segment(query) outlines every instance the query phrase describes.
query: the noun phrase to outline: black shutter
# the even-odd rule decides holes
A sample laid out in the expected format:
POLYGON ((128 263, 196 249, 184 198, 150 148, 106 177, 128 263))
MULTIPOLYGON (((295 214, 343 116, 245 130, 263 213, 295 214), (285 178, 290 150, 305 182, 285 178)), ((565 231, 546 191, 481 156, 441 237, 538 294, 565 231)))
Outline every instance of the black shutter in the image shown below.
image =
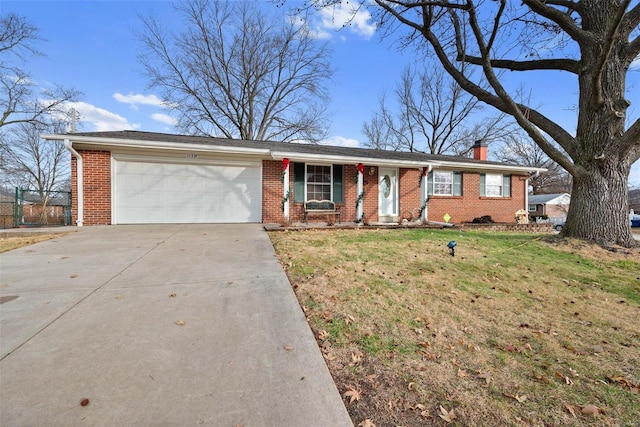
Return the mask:
POLYGON ((304 203, 305 185, 305 164, 296 162, 294 165, 294 196, 293 200, 297 203, 304 203))
POLYGON ((333 166, 333 201, 336 203, 344 203, 343 182, 343 166, 337 164, 333 166))

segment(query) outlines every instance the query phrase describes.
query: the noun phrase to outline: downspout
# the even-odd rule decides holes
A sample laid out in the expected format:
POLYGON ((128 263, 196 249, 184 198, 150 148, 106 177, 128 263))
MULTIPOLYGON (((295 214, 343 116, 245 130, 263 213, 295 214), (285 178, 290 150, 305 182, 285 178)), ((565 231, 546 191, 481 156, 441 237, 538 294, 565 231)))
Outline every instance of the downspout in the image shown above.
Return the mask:
POLYGON ((76 166, 77 188, 77 218, 76 222, 78 227, 83 227, 83 159, 81 155, 72 147, 72 142, 68 139, 64 139, 64 144, 67 149, 77 161, 76 166))

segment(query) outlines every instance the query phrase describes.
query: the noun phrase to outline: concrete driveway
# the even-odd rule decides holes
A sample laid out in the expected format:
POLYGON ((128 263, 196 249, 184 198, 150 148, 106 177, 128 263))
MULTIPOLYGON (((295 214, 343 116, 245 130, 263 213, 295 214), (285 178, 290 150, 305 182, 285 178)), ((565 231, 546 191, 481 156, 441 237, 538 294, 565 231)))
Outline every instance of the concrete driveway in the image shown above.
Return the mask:
POLYGON ((352 424, 284 272, 277 261, 268 237, 259 225, 209 225, 85 227, 67 236, 0 254, 0 426, 145 425, 280 426, 348 426, 352 424))

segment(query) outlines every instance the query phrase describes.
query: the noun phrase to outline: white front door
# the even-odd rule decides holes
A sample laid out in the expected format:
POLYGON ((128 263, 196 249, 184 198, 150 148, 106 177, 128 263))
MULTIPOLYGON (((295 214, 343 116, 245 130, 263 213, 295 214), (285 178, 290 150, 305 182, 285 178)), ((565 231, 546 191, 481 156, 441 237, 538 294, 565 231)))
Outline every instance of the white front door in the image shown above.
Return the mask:
POLYGON ((397 169, 393 169, 379 168, 379 221, 396 221, 398 214, 398 194, 397 169))

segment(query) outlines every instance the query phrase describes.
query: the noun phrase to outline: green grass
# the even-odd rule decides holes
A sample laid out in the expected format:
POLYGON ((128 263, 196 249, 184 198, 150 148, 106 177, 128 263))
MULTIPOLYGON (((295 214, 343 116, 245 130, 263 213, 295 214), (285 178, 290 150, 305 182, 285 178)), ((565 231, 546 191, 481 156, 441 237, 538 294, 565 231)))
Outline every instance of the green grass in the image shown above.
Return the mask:
POLYGON ((400 230, 335 230, 271 233, 271 238, 317 337, 322 330, 331 346, 321 346, 340 392, 352 386, 364 391, 359 402, 346 405, 356 425, 368 418, 378 425, 443 425, 438 415, 440 404, 456 411, 456 425, 555 425, 559 426, 606 425, 635 425, 640 408, 640 391, 629 387, 640 382, 640 333, 637 328, 640 311, 640 251, 614 253, 577 241, 565 241, 546 235, 470 232, 449 230, 404 229, 400 230), (596 418, 580 415, 580 405, 596 405, 604 411, 596 418), (457 240, 456 257, 451 257, 446 246, 450 240, 457 240), (425 411, 406 409, 417 404, 426 405, 425 411), (356 363, 352 359, 354 354, 363 354, 363 360, 356 363), (610 380, 615 377, 624 378, 627 384, 610 380), (491 374, 489 383, 478 375, 491 374), (575 418, 566 407, 578 410, 575 418), (416 385, 408 388, 408 377, 416 385))

